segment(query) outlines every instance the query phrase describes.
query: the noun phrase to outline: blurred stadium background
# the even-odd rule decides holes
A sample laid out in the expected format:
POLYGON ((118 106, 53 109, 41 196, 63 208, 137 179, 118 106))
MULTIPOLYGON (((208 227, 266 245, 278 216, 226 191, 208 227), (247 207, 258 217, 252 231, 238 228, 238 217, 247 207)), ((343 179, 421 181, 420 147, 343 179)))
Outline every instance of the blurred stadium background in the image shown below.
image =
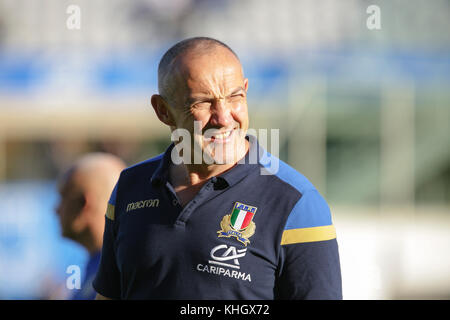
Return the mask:
POLYGON ((63 299, 67 294, 65 287, 68 265, 84 265, 88 256, 81 247, 61 237, 54 207, 58 198, 55 183, 58 174, 80 154, 91 151, 105 151, 120 155, 129 165, 161 153, 170 141, 169 132, 155 117, 149 101, 151 94, 157 92, 156 71, 159 58, 166 49, 182 38, 201 35, 215 37, 230 45, 240 56, 250 84, 248 99, 252 128, 280 128, 280 157, 310 178, 330 204, 338 234, 345 299, 450 299, 450 2, 445 0, 424 1, 288 0, 211 1, 201 0, 83 0, 0 0, 0 299, 63 299), (368 5, 377 5, 381 10, 381 30, 369 30, 366 25, 368 5), (71 14, 66 11, 71 4, 80 7, 81 29, 69 29, 66 23, 71 14))

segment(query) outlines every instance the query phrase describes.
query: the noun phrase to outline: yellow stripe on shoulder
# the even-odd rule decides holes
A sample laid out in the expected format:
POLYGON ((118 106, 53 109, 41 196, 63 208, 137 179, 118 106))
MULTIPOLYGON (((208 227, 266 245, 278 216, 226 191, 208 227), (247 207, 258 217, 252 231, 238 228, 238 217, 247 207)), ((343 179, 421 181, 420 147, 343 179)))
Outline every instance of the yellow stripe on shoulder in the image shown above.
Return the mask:
POLYGON ((114 220, 115 216, 115 206, 111 204, 108 203, 106 213, 106 217, 110 219, 110 220, 114 220))
POLYGON ((300 228, 296 229, 284 230, 281 240, 281 245, 285 245, 290 244, 311 242, 322 241, 334 239, 336 238, 336 233, 335 228, 332 224, 327 226, 323 226, 307 228, 300 228))

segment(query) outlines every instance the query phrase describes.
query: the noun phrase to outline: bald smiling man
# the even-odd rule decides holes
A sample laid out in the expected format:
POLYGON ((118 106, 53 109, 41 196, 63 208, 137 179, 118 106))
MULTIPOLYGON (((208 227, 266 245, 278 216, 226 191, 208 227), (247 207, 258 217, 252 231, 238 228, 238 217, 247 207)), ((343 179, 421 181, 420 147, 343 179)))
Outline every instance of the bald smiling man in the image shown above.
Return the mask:
POLYGON ((122 172, 109 201, 106 217, 101 263, 93 285, 98 293, 98 299, 290 299, 342 299, 340 266, 336 235, 327 203, 313 185, 301 174, 279 159, 270 158, 279 162, 278 170, 271 172, 272 167, 250 156, 266 154, 255 137, 248 135, 249 121, 246 96, 249 86, 238 57, 226 44, 212 38, 198 37, 184 40, 174 45, 163 55, 158 68, 159 93, 151 96, 151 104, 159 120, 169 128, 173 139, 178 132, 182 138, 171 144, 164 153, 128 168, 122 172), (200 162, 196 157, 201 152, 200 162))
POLYGON ((108 199, 121 172, 125 167, 123 161, 117 157, 107 153, 92 153, 79 158, 61 177, 59 183, 60 200, 56 210, 58 215, 63 236, 80 244, 88 251, 90 257, 85 271, 82 275, 83 281, 81 288, 73 295, 72 299, 95 299, 95 292, 92 287, 92 281, 98 266, 100 259, 103 240, 104 222, 104 217, 107 207, 108 199))

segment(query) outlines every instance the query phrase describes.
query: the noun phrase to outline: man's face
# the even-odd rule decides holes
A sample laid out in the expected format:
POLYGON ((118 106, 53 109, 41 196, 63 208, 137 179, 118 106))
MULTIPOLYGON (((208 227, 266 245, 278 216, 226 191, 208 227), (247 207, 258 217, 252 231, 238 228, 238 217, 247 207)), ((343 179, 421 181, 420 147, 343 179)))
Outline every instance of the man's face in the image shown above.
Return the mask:
MULTIPOLYGON (((242 151, 245 147, 245 137, 249 124, 246 96, 248 85, 247 79, 243 77, 241 65, 235 56, 227 50, 219 47, 207 54, 199 55, 186 54, 179 58, 173 70, 173 85, 172 106, 170 110, 174 118, 176 128, 182 128, 188 130, 193 138, 194 144, 198 145, 202 152, 216 163, 235 163, 243 156, 242 151), (202 135, 194 136, 194 121, 197 121, 197 130, 201 130, 202 135)), ((192 152, 194 152, 194 145, 192 145, 192 152)))

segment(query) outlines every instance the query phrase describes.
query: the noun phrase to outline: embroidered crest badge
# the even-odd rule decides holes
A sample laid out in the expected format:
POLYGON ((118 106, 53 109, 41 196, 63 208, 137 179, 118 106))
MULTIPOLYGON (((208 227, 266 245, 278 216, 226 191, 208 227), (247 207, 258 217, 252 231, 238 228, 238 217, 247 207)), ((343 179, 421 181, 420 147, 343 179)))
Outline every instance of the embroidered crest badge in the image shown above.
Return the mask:
POLYGON ((251 241, 247 240, 255 233, 256 225, 252 220, 257 208, 252 206, 247 205, 239 202, 236 202, 233 208, 232 213, 224 216, 220 224, 221 230, 217 231, 218 233, 218 237, 234 237, 246 246, 251 241))

